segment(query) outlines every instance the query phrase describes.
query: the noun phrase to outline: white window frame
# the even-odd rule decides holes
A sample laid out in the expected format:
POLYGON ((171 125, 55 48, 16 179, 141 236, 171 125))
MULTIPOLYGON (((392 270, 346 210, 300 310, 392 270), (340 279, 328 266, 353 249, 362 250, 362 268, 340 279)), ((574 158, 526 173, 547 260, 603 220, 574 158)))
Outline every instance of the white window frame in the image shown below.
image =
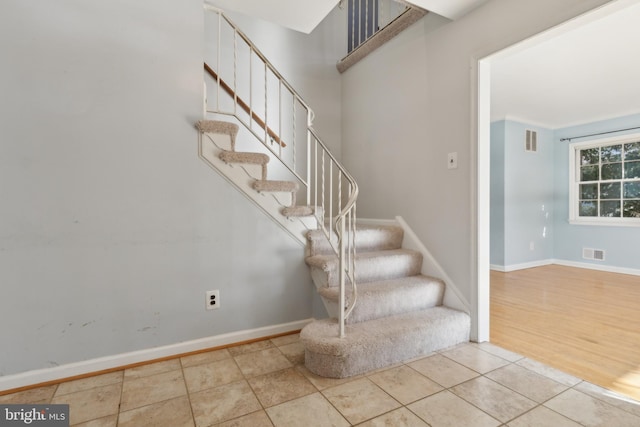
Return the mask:
POLYGON ((580 160, 579 155, 580 150, 611 145, 617 145, 632 142, 636 142, 640 141, 640 133, 635 133, 627 135, 573 143, 569 145, 569 223, 579 225, 612 226, 621 226, 640 227, 640 218, 630 218, 590 217, 580 217, 578 207, 579 197, 580 171, 578 165, 580 160))

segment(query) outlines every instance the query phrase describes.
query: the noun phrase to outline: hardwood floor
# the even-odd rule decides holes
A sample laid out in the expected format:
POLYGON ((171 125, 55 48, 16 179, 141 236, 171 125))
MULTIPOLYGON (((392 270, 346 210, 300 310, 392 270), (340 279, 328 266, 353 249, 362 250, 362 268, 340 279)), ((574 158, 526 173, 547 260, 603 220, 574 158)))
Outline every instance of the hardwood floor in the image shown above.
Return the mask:
POLYGON ((555 265, 550 265, 506 273, 491 271, 491 342, 495 344, 569 373, 601 386, 640 400, 640 277, 555 265))

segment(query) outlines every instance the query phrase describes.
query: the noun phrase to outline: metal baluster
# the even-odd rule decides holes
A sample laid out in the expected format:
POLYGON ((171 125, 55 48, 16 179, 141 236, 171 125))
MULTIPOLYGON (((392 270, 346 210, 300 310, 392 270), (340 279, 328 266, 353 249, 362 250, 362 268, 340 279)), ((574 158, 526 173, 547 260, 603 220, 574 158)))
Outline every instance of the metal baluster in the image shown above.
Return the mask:
POLYGON ((368 28, 369 14, 368 16, 369 8, 369 4, 370 0, 365 0, 365 42, 369 37, 368 28))
POLYGON ((265 138, 264 140, 265 144, 269 142, 268 129, 267 111, 268 107, 268 69, 266 61, 264 64, 265 83, 264 88, 265 107, 264 114, 264 125, 265 138))
POLYGON ((233 106, 234 115, 237 115, 237 31, 234 27, 234 35, 233 42, 234 40, 233 55, 233 75, 234 95, 234 108, 233 106))
MULTIPOLYGON (((279 78, 278 99, 279 106, 278 109, 278 117, 279 121, 278 125, 279 153, 279 157, 282 158, 282 102, 281 94, 282 90, 282 82, 279 78)), ((295 172, 295 165, 294 163, 293 168, 295 172)), ((295 151, 295 145, 294 148, 295 151)))
POLYGON ((220 77, 221 73, 220 62, 221 40, 221 36, 222 14, 218 12, 218 32, 217 55, 217 67, 218 71, 217 76, 217 86, 216 107, 216 111, 220 111, 220 77))
POLYGON ((351 43, 350 50, 348 51, 352 51, 355 47, 355 15, 356 17, 355 8, 355 4, 356 0, 351 0, 352 8, 352 18, 351 33, 352 31, 351 38, 351 43))
POLYGON ((252 130, 253 126, 253 88, 252 90, 253 84, 253 69, 252 62, 253 55, 254 49, 253 51, 253 46, 250 45, 249 58, 249 92, 250 90, 249 99, 249 129, 252 130))

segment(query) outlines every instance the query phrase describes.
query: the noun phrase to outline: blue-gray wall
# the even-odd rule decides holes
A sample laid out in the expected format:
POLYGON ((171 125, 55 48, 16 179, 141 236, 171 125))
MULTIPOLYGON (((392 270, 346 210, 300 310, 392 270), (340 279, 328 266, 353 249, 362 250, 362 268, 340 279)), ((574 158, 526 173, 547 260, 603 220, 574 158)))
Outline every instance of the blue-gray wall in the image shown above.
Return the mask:
MULTIPOLYGON (((555 261, 570 264, 590 264, 615 270, 640 270, 640 251, 635 244, 640 238, 640 227, 570 225, 568 221, 569 211, 569 142, 560 142, 562 138, 640 126, 640 114, 553 130, 510 120, 494 121, 491 126, 491 263, 493 267, 509 269, 555 261), (527 153, 524 149, 524 135, 526 129, 536 130, 538 134, 538 153, 527 153), (582 259, 583 247, 606 250, 605 262, 582 259), (535 250, 529 250, 532 241, 535 250)), ((574 142, 593 140, 604 136, 576 139, 574 142)), ((619 135, 637 132, 637 130, 614 134, 619 135)))
MULTIPOLYGON (((555 258, 568 261, 632 269, 640 269, 640 227, 614 226, 596 226, 572 225, 568 223, 569 172, 569 142, 560 142, 561 138, 578 136, 640 126, 640 114, 635 114, 618 118, 569 127, 556 130, 554 135, 556 176, 555 177, 556 209, 555 222, 556 238, 554 244, 554 250, 555 258), (605 250, 605 262, 586 260, 582 258, 582 247, 605 250)), ((571 142, 585 142, 591 140, 640 132, 640 129, 619 133, 576 139, 571 142)))

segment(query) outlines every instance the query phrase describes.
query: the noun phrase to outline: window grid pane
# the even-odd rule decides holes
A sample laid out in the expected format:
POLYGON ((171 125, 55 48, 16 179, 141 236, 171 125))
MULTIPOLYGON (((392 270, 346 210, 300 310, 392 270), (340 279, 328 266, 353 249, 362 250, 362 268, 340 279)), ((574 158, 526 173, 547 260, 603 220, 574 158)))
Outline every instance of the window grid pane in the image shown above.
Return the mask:
POLYGON ((577 160, 579 173, 578 198, 578 216, 585 217, 636 218, 640 218, 640 141, 630 143, 606 145, 579 150, 577 160))

